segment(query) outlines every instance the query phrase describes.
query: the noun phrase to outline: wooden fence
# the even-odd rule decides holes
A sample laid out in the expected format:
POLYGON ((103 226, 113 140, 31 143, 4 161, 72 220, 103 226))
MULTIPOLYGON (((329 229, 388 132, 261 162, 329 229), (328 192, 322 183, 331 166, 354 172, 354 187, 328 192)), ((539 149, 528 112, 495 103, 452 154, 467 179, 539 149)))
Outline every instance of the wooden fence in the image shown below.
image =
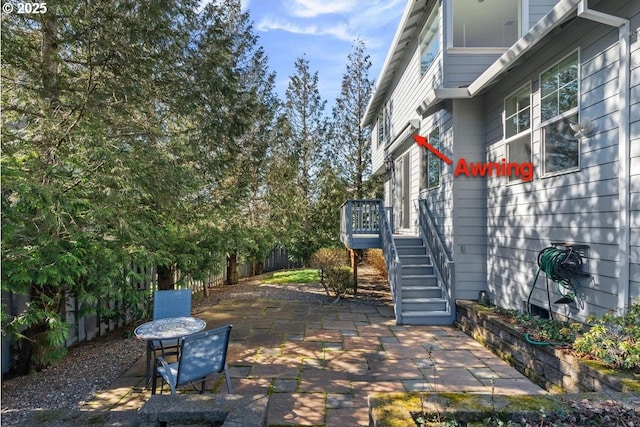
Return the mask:
MULTIPOLYGON (((67 323, 69 327, 69 332, 66 342, 67 347, 82 341, 91 340, 130 323, 133 319, 132 310, 128 307, 123 307, 117 297, 110 300, 108 305, 111 310, 124 311, 124 315, 118 320, 100 322, 101 313, 91 314, 83 316, 79 315, 80 308, 77 299, 72 295, 67 295, 66 302, 67 323)), ((197 280, 187 277, 181 277, 176 287, 184 289, 191 289, 193 293, 203 292, 207 288, 222 286, 226 280, 226 259, 222 256, 219 263, 220 267, 218 271, 211 272, 205 280, 197 280)), ((153 291, 157 290, 157 276, 155 267, 138 267, 133 270, 142 280, 130 281, 130 290, 143 293, 148 302, 147 309, 151 306, 153 291)), ((287 250, 282 248, 274 248, 264 262, 264 272, 302 267, 300 263, 290 260, 287 250)), ((30 300, 29 296, 2 291, 2 302, 10 315, 17 315, 23 311, 30 300)), ((8 372, 13 365, 13 350, 12 341, 2 335, 2 374, 8 372)), ((238 278, 252 276, 255 270, 253 265, 247 262, 237 264, 238 278)), ((177 272, 176 279, 180 278, 177 272)))

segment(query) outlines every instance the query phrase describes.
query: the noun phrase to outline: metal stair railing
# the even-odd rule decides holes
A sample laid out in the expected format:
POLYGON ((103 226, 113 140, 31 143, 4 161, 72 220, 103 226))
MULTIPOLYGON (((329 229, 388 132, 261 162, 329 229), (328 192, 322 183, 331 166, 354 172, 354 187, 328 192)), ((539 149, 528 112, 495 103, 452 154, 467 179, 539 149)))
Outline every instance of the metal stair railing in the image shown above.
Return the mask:
MULTIPOLYGON (((397 324, 402 325, 402 265, 399 258, 398 252, 393 239, 393 232, 385 213, 380 216, 380 236, 383 252, 385 258, 389 283, 391 288, 392 296, 394 303, 394 309, 397 324)), ((380 205, 379 212, 385 212, 383 202, 380 200, 380 205)))
POLYGON ((428 209, 427 201, 423 199, 419 201, 419 222, 425 244, 431 258, 438 284, 445 290, 445 294, 447 298, 447 306, 449 310, 451 323, 455 320, 455 263, 446 250, 443 242, 428 209))

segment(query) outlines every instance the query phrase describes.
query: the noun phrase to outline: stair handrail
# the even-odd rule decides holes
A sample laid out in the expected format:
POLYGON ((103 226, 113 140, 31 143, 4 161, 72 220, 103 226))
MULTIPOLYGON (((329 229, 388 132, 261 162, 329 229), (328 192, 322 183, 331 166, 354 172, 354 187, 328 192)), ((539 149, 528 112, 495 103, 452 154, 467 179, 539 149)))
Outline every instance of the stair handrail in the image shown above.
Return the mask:
POLYGON ((422 230, 422 235, 425 240, 425 245, 433 262, 435 275, 439 283, 445 288, 447 297, 447 302, 453 322, 455 314, 455 303, 454 298, 455 292, 455 263, 447 251, 429 211, 428 205, 426 200, 422 199, 419 202, 419 223, 422 230))
POLYGON ((380 200, 380 238, 385 259, 387 270, 388 279, 391 289, 394 306, 395 315, 397 324, 402 325, 402 279, 401 275, 402 269, 402 265, 393 237, 393 231, 388 221, 384 206, 384 202, 380 200))

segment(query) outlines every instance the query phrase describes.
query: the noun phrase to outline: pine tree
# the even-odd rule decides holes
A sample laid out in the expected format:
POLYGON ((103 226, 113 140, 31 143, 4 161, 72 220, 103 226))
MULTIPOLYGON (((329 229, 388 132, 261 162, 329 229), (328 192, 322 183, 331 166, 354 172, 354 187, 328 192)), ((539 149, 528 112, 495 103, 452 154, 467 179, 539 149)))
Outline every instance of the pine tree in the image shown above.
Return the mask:
POLYGON ((326 102, 321 99, 318 87, 318 72, 311 73, 308 60, 304 57, 299 57, 295 63, 296 72, 291 78, 287 89, 284 110, 289 125, 288 144, 288 159, 295 167, 297 172, 291 184, 292 204, 289 208, 289 234, 290 238, 287 246, 293 254, 306 261, 320 245, 313 235, 316 228, 312 220, 312 210, 319 194, 318 178, 323 149, 326 139, 326 120, 324 116, 324 110, 326 102))
POLYGON ((373 90, 373 81, 368 77, 371 66, 370 56, 366 53, 365 43, 361 40, 356 40, 352 51, 348 56, 348 60, 346 72, 343 76, 340 94, 333 109, 332 136, 331 150, 328 157, 334 159, 333 164, 348 183, 348 198, 361 199, 373 196, 375 184, 369 183, 371 171, 370 129, 360 126, 373 90))

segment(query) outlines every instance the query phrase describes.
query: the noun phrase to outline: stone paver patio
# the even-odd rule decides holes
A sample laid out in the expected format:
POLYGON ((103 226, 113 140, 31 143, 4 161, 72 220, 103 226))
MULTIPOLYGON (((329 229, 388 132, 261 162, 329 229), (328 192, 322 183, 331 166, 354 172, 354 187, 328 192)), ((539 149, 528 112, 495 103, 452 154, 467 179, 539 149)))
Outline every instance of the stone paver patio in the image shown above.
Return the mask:
MULTIPOLYGON (((378 392, 421 391, 491 393, 492 383, 496 394, 541 394, 546 393, 484 347, 453 327, 429 326, 397 326, 393 320, 393 307, 353 303, 325 304, 314 302, 279 301, 255 299, 224 300, 197 316, 207 321, 207 330, 230 322, 233 326, 227 360, 230 366, 234 394, 269 394, 268 425, 335 426, 369 425, 367 395, 378 392)), ((99 393, 84 409, 120 411, 137 410, 150 398, 150 390, 143 390, 145 358, 141 357, 110 389, 99 393)), ((227 393, 223 377, 209 381, 207 386, 213 393, 227 393)))

